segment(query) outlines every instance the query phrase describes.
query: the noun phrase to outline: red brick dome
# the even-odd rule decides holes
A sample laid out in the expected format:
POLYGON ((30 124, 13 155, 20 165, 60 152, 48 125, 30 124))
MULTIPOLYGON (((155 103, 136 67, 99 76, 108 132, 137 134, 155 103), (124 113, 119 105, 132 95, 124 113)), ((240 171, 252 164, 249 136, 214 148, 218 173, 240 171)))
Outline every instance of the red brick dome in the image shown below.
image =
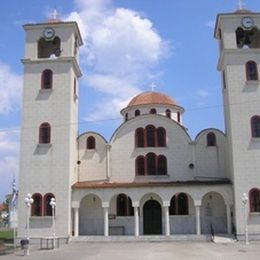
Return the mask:
POLYGON ((156 92, 144 92, 134 97, 129 103, 127 107, 142 105, 151 104, 157 104, 162 105, 160 104, 167 105, 177 105, 175 101, 170 97, 164 94, 156 92))

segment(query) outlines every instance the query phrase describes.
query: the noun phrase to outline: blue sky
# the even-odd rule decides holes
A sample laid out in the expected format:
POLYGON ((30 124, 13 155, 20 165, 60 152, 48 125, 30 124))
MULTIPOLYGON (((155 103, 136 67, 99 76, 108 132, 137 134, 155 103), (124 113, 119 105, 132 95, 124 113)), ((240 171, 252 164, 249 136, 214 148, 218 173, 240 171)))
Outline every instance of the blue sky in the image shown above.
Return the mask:
MULTIPOLYGON (((143 91, 150 91, 152 84, 156 86, 155 91, 166 93, 175 99, 178 104, 185 108, 184 123, 193 139, 202 129, 214 127, 224 131, 224 123, 221 91, 220 74, 216 69, 218 57, 218 44, 213 36, 215 19, 218 13, 232 12, 238 9, 238 0, 199 0, 195 1, 187 0, 178 1, 168 0, 76 0, 72 1, 50 0, 13 0, 1 2, 0 51, 0 202, 4 200, 4 195, 11 192, 11 182, 14 175, 18 179, 20 120, 23 66, 20 61, 24 54, 24 41, 25 37, 22 25, 28 23, 34 23, 46 21, 53 9, 57 8, 61 19, 66 20, 76 19, 79 24, 85 44, 81 49, 81 67, 84 74, 80 81, 79 118, 79 133, 86 131, 97 131, 109 140, 113 132, 122 121, 119 111, 128 103, 130 98, 143 91)), ((256 12, 260 10, 260 0, 244 0, 245 8, 256 12)))

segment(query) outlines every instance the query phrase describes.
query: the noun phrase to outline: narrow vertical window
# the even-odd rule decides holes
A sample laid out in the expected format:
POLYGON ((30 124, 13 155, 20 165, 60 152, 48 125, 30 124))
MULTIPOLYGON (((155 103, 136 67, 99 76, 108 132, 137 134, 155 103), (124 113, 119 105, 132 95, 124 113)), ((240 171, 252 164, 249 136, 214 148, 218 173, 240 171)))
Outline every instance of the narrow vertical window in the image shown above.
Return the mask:
POLYGON ((145 175, 145 160, 143 156, 140 156, 136 158, 136 175, 141 176, 145 175))
POLYGON ((171 112, 168 108, 166 111, 166 115, 170 120, 171 118, 171 112))
POLYGON ((260 190, 255 188, 256 189, 252 189, 249 194, 250 211, 251 212, 260 212, 260 190))
POLYGON ((125 116, 125 121, 128 121, 128 113, 126 113, 125 116))
POLYGON ((256 62, 252 61, 248 61, 246 64, 246 77, 247 81, 258 80, 258 75, 257 66, 256 62))
POLYGON ((180 123, 181 116, 180 112, 177 112, 177 122, 180 123))
POLYGON ((158 158, 158 167, 157 174, 160 175, 167 175, 167 158, 163 155, 159 155, 158 158))
POLYGON ((135 116, 139 116, 140 114, 140 110, 136 109, 138 110, 135 110, 135 116))
POLYGON ((39 143, 42 144, 47 144, 51 142, 51 127, 49 123, 43 123, 40 125, 39 132, 39 143))
POLYGON ((34 193, 32 197, 34 201, 31 208, 31 215, 34 216, 42 216, 42 198, 41 194, 37 193, 35 195, 34 193))
POLYGON ((216 135, 212 132, 211 132, 207 134, 207 146, 216 146, 216 135))
POLYGON ((260 116, 253 116, 251 119, 251 127, 252 137, 260 137, 260 116))
POLYGON ((147 171, 147 175, 156 175, 156 155, 153 153, 148 153, 146 156, 147 171))
POLYGON ((50 204, 51 198, 55 198, 55 196, 53 194, 49 193, 45 195, 44 198, 44 215, 47 216, 52 216, 52 208, 50 204))
POLYGON ((155 134, 156 130, 154 126, 150 125, 149 124, 146 128, 146 142, 148 147, 155 147, 155 134))
POLYGON ((163 127, 159 127, 157 130, 157 146, 160 147, 165 147, 166 145, 166 131, 163 127))
POLYGON ((87 139, 87 149, 95 149, 96 147, 96 142, 94 137, 93 136, 89 136, 87 139))
POLYGON ((74 97, 77 97, 77 82, 76 78, 74 78, 74 82, 73 89, 74 97))
POLYGON ((47 69, 42 72, 41 84, 41 88, 44 89, 52 89, 53 85, 52 87, 53 81, 53 72, 51 70, 47 69))
POLYGON ((139 128, 137 129, 136 130, 135 135, 136 147, 144 147, 144 130, 143 128, 139 128))

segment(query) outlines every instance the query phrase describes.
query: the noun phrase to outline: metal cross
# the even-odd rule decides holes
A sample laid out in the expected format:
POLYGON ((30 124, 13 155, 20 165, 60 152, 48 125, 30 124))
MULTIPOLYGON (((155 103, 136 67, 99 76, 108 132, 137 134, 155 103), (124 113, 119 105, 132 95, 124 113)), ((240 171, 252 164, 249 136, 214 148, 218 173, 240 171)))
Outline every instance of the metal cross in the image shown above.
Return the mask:
POLYGON ((238 3, 239 10, 242 10, 245 4, 244 5, 243 0, 239 0, 238 3))
POLYGON ((58 17, 58 10, 57 12, 56 7, 53 11, 53 13, 51 13, 53 19, 56 20, 58 17))
POLYGON ((153 93, 156 87, 157 87, 155 83, 154 83, 150 84, 150 86, 153 93))

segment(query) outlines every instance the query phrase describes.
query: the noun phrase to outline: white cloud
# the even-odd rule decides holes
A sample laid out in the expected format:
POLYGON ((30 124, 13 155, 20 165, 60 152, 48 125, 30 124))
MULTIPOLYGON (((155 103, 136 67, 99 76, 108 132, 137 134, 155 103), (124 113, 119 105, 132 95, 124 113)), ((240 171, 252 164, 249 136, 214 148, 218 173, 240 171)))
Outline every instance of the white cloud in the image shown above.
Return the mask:
MULTIPOLYGON (((117 113, 128 100, 134 95, 141 92, 141 88, 145 85, 148 86, 151 82, 151 74, 158 75, 162 74, 152 71, 159 61, 169 53, 169 43, 161 38, 150 20, 143 17, 136 11, 124 8, 117 8, 113 7, 113 1, 109 0, 75 0, 78 12, 73 12, 65 19, 77 21, 83 37, 84 45, 81 49, 81 58, 83 70, 87 76, 83 81, 89 87, 93 88, 102 93, 106 104, 108 105, 107 109, 117 113)), ((104 102, 101 107, 97 104, 93 109, 96 119, 100 115, 100 119, 112 116, 108 113, 104 113, 104 102)), ((156 81, 156 77, 154 76, 152 81, 156 81)))
POLYGON ((9 66, 5 65, 4 63, 0 62, 0 115, 3 114, 7 114, 19 108, 21 99, 22 81, 22 77, 12 72, 9 66))
POLYGON ((198 90, 196 94, 200 97, 203 98, 205 98, 209 96, 211 94, 207 91, 203 90, 198 90))

